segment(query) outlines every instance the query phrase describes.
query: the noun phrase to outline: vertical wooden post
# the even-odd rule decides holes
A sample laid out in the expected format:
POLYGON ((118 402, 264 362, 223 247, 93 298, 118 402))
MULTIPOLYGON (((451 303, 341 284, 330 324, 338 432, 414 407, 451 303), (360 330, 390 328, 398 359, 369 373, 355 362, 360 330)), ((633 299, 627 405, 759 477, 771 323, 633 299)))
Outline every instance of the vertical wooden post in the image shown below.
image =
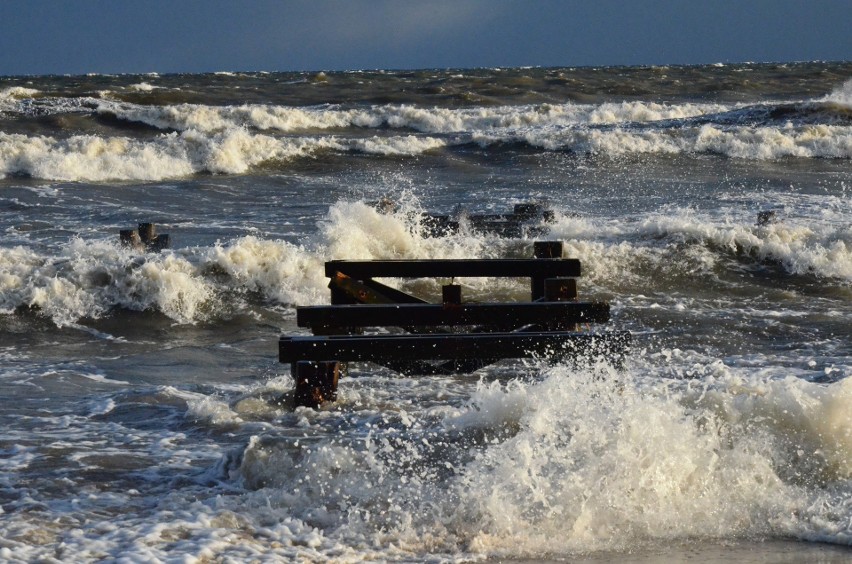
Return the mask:
POLYGON ((577 299, 577 290, 576 279, 572 278, 549 278, 544 281, 544 295, 545 301, 554 301, 558 302, 565 301, 573 301, 577 299))
POLYGON ((462 295, 461 286, 456 284, 442 285, 442 304, 450 304, 457 305, 462 303, 462 295))
MULTIPOLYGON (((549 258, 562 258, 563 246, 562 241, 536 241, 533 245, 534 258, 542 259, 549 258)), ((531 279, 531 300, 536 301, 544 297, 545 293, 545 280, 543 277, 533 276, 531 279)))
POLYGON ((325 402, 336 401, 340 366, 338 361, 299 361, 292 364, 291 373, 295 381, 295 405, 313 408, 317 408, 325 402))
POLYGON ((149 249, 155 252, 159 252, 169 247, 170 243, 170 236, 167 234, 160 234, 155 237, 153 241, 148 244, 149 249))
POLYGON ((137 230, 126 229, 127 230, 120 230, 120 242, 122 246, 130 247, 136 250, 142 248, 142 242, 140 238, 139 234, 137 230))
POLYGON ((775 210, 765 210, 759 212, 757 218, 757 226, 765 226, 777 222, 777 216, 775 210))
POLYGON ((156 229, 154 223, 139 223, 139 236, 141 240, 146 246, 150 245, 154 242, 156 235, 156 229))
MULTIPOLYGON (((575 301, 577 298, 577 290, 576 279, 572 278, 549 278, 544 281, 544 300, 557 302, 566 301, 575 301)), ((548 323, 546 326, 548 330, 558 330, 577 331, 578 327, 576 323, 567 323, 563 321, 558 321, 555 323, 548 323)))

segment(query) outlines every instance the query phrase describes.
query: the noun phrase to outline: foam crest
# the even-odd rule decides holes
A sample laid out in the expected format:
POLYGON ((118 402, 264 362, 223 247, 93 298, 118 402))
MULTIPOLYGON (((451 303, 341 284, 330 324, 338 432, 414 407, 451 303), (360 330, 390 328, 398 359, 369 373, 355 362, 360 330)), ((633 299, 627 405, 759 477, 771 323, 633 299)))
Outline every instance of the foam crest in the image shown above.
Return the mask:
POLYGON ((255 105, 226 106, 222 107, 194 104, 180 104, 165 106, 147 106, 125 103, 103 102, 98 105, 98 112, 111 114, 123 120, 142 123, 162 129, 170 129, 180 131, 193 130, 209 133, 235 128, 248 127, 263 130, 274 130, 285 132, 304 130, 342 128, 353 125, 375 127, 379 125, 372 116, 359 111, 344 111, 333 109, 307 109, 283 106, 255 105))
POLYGON ((472 134, 472 140, 484 147, 499 143, 521 143, 548 150, 568 150, 580 153, 616 157, 638 154, 716 154, 736 158, 756 160, 770 160, 788 157, 811 158, 852 158, 852 128, 845 126, 820 125, 771 127, 737 127, 725 128, 710 124, 699 127, 655 130, 566 128, 562 127, 528 128, 495 132, 480 131, 472 134))
MULTIPOLYGON (((688 104, 673 105, 639 102, 610 103, 598 105, 556 104, 486 107, 458 109, 404 105, 375 106, 368 108, 344 109, 335 106, 303 108, 259 104, 221 107, 195 104, 182 104, 167 106, 149 106, 103 101, 98 103, 98 112, 111 114, 124 120, 144 123, 162 129, 187 130, 192 129, 209 133, 237 127, 290 132, 358 127, 363 128, 406 128, 425 133, 451 133, 529 127, 652 122, 667 119, 680 119, 728 111, 731 107, 715 104, 688 104)), ((142 90, 155 87, 142 83, 130 87, 142 90)))
POLYGON ((415 155, 444 145, 442 141, 428 138, 404 137, 379 137, 371 139, 303 138, 279 138, 251 133, 239 128, 208 135, 195 130, 161 135, 149 141, 140 141, 122 137, 74 136, 67 139, 0 133, 0 174, 22 174, 50 180, 81 181, 138 180, 153 181, 182 177, 201 172, 221 174, 242 174, 266 162, 288 160, 312 155, 318 151, 329 150, 343 152, 354 151, 383 155, 415 155))
POLYGON ((166 137, 149 144, 124 138, 104 138, 96 136, 76 136, 62 140, 47 137, 0 133, 0 174, 24 174, 37 178, 73 181, 140 180, 158 180, 189 175, 195 171, 184 150, 175 143, 173 138, 166 137))
POLYGON ((639 228, 649 234, 661 234, 688 242, 699 242, 713 249, 722 249, 732 253, 740 253, 758 260, 769 260, 778 262, 789 272, 797 274, 813 274, 852 282, 852 234, 848 226, 812 223, 807 226, 784 222, 780 222, 760 227, 733 223, 718 225, 695 218, 674 215, 655 217, 645 221, 639 228))
POLYGON ((332 205, 326 218, 320 225, 326 254, 333 258, 343 257, 363 260, 413 258, 460 258, 481 257, 486 251, 486 239, 482 237, 462 235, 452 237, 426 238, 420 236, 415 218, 420 204, 414 199, 405 200, 401 210, 393 214, 384 214, 361 201, 343 201, 332 205))
POLYGON ((258 292, 267 299, 287 304, 308 304, 319 303, 326 298, 327 290, 327 281, 323 275, 323 261, 322 257, 287 242, 262 240, 251 235, 237 239, 226 246, 218 244, 204 254, 202 261, 204 271, 223 272, 230 277, 235 285, 251 292, 258 292))
POLYGON ((852 79, 845 82, 822 100, 821 101, 838 104, 852 109, 852 79))
POLYGON ((315 252, 280 240, 262 240, 252 235, 208 248, 194 248, 141 256, 120 247, 114 241, 86 241, 75 238, 54 256, 43 255, 22 247, 0 248, 0 313, 10 314, 19 308, 34 308, 60 326, 72 326, 84 318, 101 318, 117 308, 141 311, 157 311, 179 323, 193 323, 232 314, 240 302, 231 298, 241 295, 254 295, 263 300, 280 304, 307 304, 324 302, 328 293, 322 266, 329 249, 319 241, 315 252))
POLYGON ((128 89, 139 92, 151 92, 161 87, 149 84, 151 83, 144 82, 128 85, 128 89))
POLYGON ((137 310, 157 310, 178 322, 187 323, 205 317, 205 304, 214 297, 213 287, 206 281, 195 275, 196 268, 186 260, 171 253, 140 260, 112 243, 74 239, 66 247, 61 255, 53 257, 42 256, 24 248, 0 249, 0 283, 3 289, 0 311, 10 313, 20 307, 35 308, 51 319, 59 326, 72 325, 82 318, 100 318, 115 307, 137 310))
POLYGON ((8 87, 0 90, 0 112, 7 111, 14 111, 17 107, 20 100, 32 98, 40 94, 41 92, 35 89, 17 86, 13 87, 8 87))
POLYGON ((614 124, 628 122, 634 122, 638 123, 677 119, 682 119, 730 111, 732 107, 715 104, 693 104, 687 103, 678 105, 674 105, 634 101, 636 102, 605 103, 595 107, 588 114, 587 122, 591 124, 614 124))
POLYGON ((768 381, 737 375, 718 365, 712 383, 679 384, 620 376, 568 373, 560 367, 549 372, 545 380, 519 393, 517 386, 507 386, 502 398, 493 384, 473 396, 469 410, 447 420, 451 426, 482 413, 485 425, 492 429, 502 424, 520 429, 511 438, 482 452, 459 475, 460 511, 454 524, 471 535, 468 545, 487 554, 514 557, 627 547, 656 538, 707 538, 790 533, 791 528, 818 529, 833 542, 848 543, 850 530, 845 516, 811 502, 828 497, 836 507, 850 473, 852 422, 847 408, 851 386, 846 380, 825 387, 794 378, 768 381), (840 488, 835 497, 819 486, 831 480, 840 488), (504 421, 495 421, 494 413, 504 414, 504 421))

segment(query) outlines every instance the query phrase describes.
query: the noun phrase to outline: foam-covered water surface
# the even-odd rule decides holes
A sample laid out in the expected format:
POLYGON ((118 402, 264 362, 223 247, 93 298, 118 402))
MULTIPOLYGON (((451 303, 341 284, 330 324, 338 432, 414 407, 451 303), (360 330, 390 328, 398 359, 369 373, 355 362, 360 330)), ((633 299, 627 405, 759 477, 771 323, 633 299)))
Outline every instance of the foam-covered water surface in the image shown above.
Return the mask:
MULTIPOLYGON (((482 69, 471 71, 43 77, 0 77, 0 397, 0 556, 5 561, 565 561, 845 561, 852 546, 852 184, 849 63, 610 69, 482 69), (634 345, 624 365, 555 363, 546 359, 507 361, 469 374, 405 377, 375 365, 351 364, 340 384, 338 401, 317 410, 294 408, 289 365, 278 363, 278 336, 298 334, 296 306, 328 303, 327 259, 527 258, 538 239, 564 241, 563 256, 581 259, 580 298, 612 303, 611 328, 631 330, 634 345), (505 238, 471 229, 464 213, 504 213, 525 202, 541 202, 555 213, 540 235, 505 238), (151 221, 172 243, 160 253, 121 247, 118 231, 151 221), (460 231, 435 238, 423 223, 423 211, 462 217, 460 231)), ((527 300, 527 280, 457 279, 471 301, 527 300)), ((443 279, 386 281, 429 300, 438 300, 443 279)))

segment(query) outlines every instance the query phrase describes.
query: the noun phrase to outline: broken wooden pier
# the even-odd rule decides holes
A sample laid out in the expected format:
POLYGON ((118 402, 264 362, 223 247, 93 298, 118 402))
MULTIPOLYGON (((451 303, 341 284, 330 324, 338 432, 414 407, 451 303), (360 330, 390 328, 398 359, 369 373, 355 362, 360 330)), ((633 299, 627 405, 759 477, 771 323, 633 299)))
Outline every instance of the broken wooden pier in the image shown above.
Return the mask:
MULTIPOLYGON (((439 214, 427 212, 421 213, 414 217, 419 227, 420 234, 425 237, 441 237, 451 235, 466 230, 474 233, 495 235, 506 238, 530 238, 544 236, 548 230, 548 225, 555 222, 556 213, 544 203, 536 202, 514 204, 511 211, 505 213, 487 214, 470 213, 466 210, 459 208, 448 214, 439 214)), ((398 211, 398 205, 390 199, 384 198, 372 204, 381 212, 386 213, 398 211)))
POLYGON ((372 362, 406 374, 448 374, 473 371, 501 360, 532 357, 583 358, 604 356, 620 364, 630 344, 630 334, 623 331, 596 333, 578 330, 579 326, 610 321, 610 306, 605 302, 577 301, 576 279, 581 273, 580 260, 561 258, 563 245, 559 242, 536 242, 533 259, 424 260, 330 261, 325 264, 325 274, 330 279, 331 305, 297 307, 297 325, 311 331, 311 336, 281 336, 279 343, 279 361, 290 364, 296 385, 295 400, 297 405, 313 407, 335 400, 341 362, 372 362), (453 283, 442 286, 442 303, 433 303, 378 282, 377 278, 424 278, 491 277, 529 278, 530 282, 530 301, 511 303, 470 303, 462 301, 461 286, 453 283), (394 328, 398 332, 367 333, 368 328, 394 328))

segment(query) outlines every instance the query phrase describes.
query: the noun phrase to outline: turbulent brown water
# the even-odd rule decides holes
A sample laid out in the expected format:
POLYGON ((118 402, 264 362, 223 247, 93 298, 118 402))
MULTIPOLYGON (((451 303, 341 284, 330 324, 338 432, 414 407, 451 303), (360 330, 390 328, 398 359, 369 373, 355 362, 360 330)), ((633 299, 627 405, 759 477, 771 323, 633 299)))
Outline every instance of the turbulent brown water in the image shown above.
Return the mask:
MULTIPOLYGON (((785 554, 838 562, 851 556, 852 520, 852 62, 629 68, 504 69, 179 75, 0 77, 0 471, 0 555, 5 560, 311 560, 628 559, 707 557, 776 561, 785 554), (581 297, 612 302, 613 327, 632 331, 635 345, 624 369, 508 362, 467 376, 406 378, 369 365, 351 366, 336 404, 317 411, 291 408, 289 366, 277 362, 277 336, 297 333, 294 307, 328 301, 323 261, 344 258, 481 258, 530 256, 532 241, 463 231, 443 238, 424 237, 416 211, 498 213, 529 200, 543 202, 557 213, 544 238, 565 241, 565 256, 582 260, 581 297), (154 221, 173 243, 164 253, 135 253, 118 245, 118 230, 154 221), (384 196, 401 204, 397 213, 381 214, 368 203, 384 196), (773 211, 777 221, 757 226, 760 211, 773 211)), ((465 295, 480 301, 528 298, 524 281, 463 280, 465 295)), ((439 295, 441 280, 394 283, 432 299, 439 295)))

